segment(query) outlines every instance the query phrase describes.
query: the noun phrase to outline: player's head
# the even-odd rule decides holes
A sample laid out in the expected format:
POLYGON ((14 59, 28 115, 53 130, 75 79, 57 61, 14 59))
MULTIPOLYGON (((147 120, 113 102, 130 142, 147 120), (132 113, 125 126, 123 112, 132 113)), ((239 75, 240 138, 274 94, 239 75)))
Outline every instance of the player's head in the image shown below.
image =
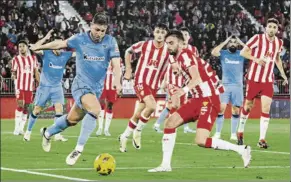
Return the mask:
POLYGON ((18 48, 19 52, 21 55, 25 55, 27 53, 28 49, 28 45, 26 41, 24 40, 20 40, 18 43, 18 48))
POLYGON ((267 33, 269 37, 274 37, 278 31, 279 20, 278 22, 278 20, 274 18, 271 18, 267 20, 266 29, 266 33, 267 33))
POLYGON ((237 40, 235 36, 231 36, 233 37, 229 40, 228 45, 228 47, 229 51, 233 53, 236 52, 236 51, 238 47, 238 45, 237 40))
POLYGON ((185 40, 184 39, 183 35, 180 31, 176 30, 174 30, 170 31, 165 37, 165 40, 167 45, 168 51, 171 55, 176 55, 179 49, 184 43, 185 40))
POLYGON ((184 27, 180 28, 181 33, 182 32, 184 39, 184 44, 188 44, 188 43, 190 39, 190 32, 188 28, 187 27, 184 27))
POLYGON ((168 27, 164 24, 163 23, 159 23, 155 25, 154 32, 153 31, 154 36, 154 40, 160 43, 160 42, 164 42, 165 41, 165 37, 168 31, 168 27))
POLYGON ((101 41, 102 39, 105 35, 108 25, 108 17, 103 13, 99 13, 95 14, 90 26, 91 34, 93 40, 97 42, 101 41))

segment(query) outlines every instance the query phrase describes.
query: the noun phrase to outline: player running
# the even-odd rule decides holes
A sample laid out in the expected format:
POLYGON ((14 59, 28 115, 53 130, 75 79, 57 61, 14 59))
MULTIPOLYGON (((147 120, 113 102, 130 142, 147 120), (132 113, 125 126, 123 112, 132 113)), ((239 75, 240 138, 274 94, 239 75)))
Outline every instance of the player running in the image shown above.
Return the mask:
POLYGON ((35 55, 30 55, 27 42, 23 40, 19 40, 18 45, 19 55, 15 56, 12 60, 12 67, 11 71, 12 75, 12 79, 15 80, 15 92, 17 104, 17 108, 15 112, 15 128, 13 134, 15 135, 24 134, 24 127, 27 120, 28 110, 29 104, 32 104, 33 94, 34 82, 35 78, 39 83, 40 77, 39 79, 38 63, 37 59, 35 55))
POLYGON ((119 138, 120 142, 120 152, 126 152, 126 146, 128 138, 133 131, 133 146, 137 149, 141 149, 141 133, 143 128, 149 120, 151 115, 155 111, 156 105, 156 101, 155 99, 156 93, 160 85, 160 82, 168 64, 168 59, 169 55, 166 47, 164 42, 164 38, 167 33, 168 29, 165 24, 157 24, 155 27, 153 34, 154 34, 154 40, 142 41, 136 43, 126 50, 125 57, 126 71, 124 77, 129 80, 131 77, 132 70, 130 61, 133 53, 141 53, 136 69, 135 73, 134 82, 134 88, 137 95, 139 99, 139 103, 135 112, 131 118, 125 131, 121 134, 119 138))
MULTIPOLYGON (((167 71, 165 78, 167 80, 164 80, 168 91, 166 97, 166 106, 164 110, 162 111, 160 116, 154 125, 153 129, 159 133, 163 133, 161 129, 160 130, 160 126, 164 121, 170 112, 174 112, 175 110, 176 109, 172 109, 172 105, 171 96, 176 87, 182 88, 184 84, 184 77, 181 75, 175 75, 172 70, 171 65, 169 65, 167 71)), ((189 50, 193 52, 194 56, 200 57, 198 51, 196 47, 189 44, 188 43, 190 39, 190 31, 185 27, 183 27, 179 29, 182 33, 184 37, 185 42, 184 40, 183 48, 189 49, 189 50)), ((188 123, 184 123, 184 133, 196 133, 196 131, 191 129, 188 125, 188 123)), ((183 97, 184 98, 180 98, 180 107, 182 104, 187 102, 187 95, 181 97, 183 97)), ((164 87, 166 86, 161 86, 164 87)))
POLYGON ((107 69, 111 60, 115 79, 113 83, 118 93, 121 91, 121 85, 120 80, 121 76, 120 61, 120 52, 116 41, 114 37, 105 34, 108 27, 108 17, 101 13, 97 13, 92 20, 89 31, 77 34, 64 41, 58 40, 44 45, 33 47, 32 50, 53 49, 59 49, 68 47, 76 49, 76 73, 72 86, 72 94, 75 102, 69 113, 58 118, 55 124, 47 128, 42 128, 41 132, 43 137, 42 146, 45 152, 49 152, 51 147, 51 137, 54 135, 63 131, 67 128, 75 125, 79 122, 82 121, 81 131, 75 148, 67 157, 65 162, 69 165, 74 165, 80 156, 89 137, 96 127, 96 121, 101 109, 98 99, 100 96, 103 89, 107 69))
MULTIPOLYGON (((30 141, 32 129, 37 119, 38 115, 42 110, 48 101, 50 101, 53 103, 55 110, 55 115, 54 122, 56 123, 57 118, 61 117, 63 115, 64 95, 62 85, 62 81, 64 69, 67 62, 71 57, 75 57, 75 53, 67 51, 55 50, 43 50, 34 52, 42 56, 43 63, 42 70, 40 78, 40 83, 37 89, 35 96, 34 105, 35 105, 33 110, 29 117, 28 126, 24 136, 24 141, 30 141)), ((36 45, 39 46, 41 45, 51 38, 52 34, 54 30, 50 30, 45 37, 37 42, 36 45)), ((68 141, 60 134, 55 134, 55 141, 68 141)), ((57 37, 53 37, 54 40, 61 40, 61 38, 57 37)))
POLYGON ((241 40, 234 36, 231 36, 219 45, 212 50, 211 54, 216 57, 220 57, 220 61, 222 66, 222 83, 225 88, 225 92, 220 95, 221 106, 220 107, 220 112, 216 120, 216 132, 214 136, 216 138, 220 138, 224 120, 224 115, 227 104, 231 101, 232 106, 231 129, 231 135, 230 140, 237 140, 237 128, 239 120, 239 110, 242 105, 243 101, 243 89, 244 57, 240 56, 240 52, 241 51, 237 50, 239 44, 243 46, 245 45, 241 40), (227 44, 228 49, 226 51, 221 49, 227 44))
POLYGON ((101 95, 100 99, 101 109, 100 113, 98 117, 98 129, 96 133, 97 137, 98 136, 102 135, 104 119, 104 114, 105 116, 105 122, 104 135, 107 136, 111 136, 109 129, 113 116, 113 106, 114 104, 117 100, 118 94, 115 89, 113 84, 114 78, 114 76, 112 66, 110 62, 106 75, 107 73, 107 75, 104 82, 104 88, 101 95), (105 105, 106 107, 106 114, 105 111, 105 105))
POLYGON ((288 79, 284 71, 281 60, 280 55, 283 45, 283 41, 276 36, 278 29, 279 24, 278 20, 274 18, 267 19, 266 32, 263 34, 258 34, 253 36, 246 44, 241 52, 241 56, 242 56, 251 61, 246 77, 247 79, 246 96, 246 100, 242 109, 240 117, 240 122, 238 130, 238 144, 243 145, 243 134, 245 125, 249 114, 253 106, 254 101, 255 97, 259 94, 261 95, 261 101, 262 111, 260 121, 260 135, 258 145, 261 148, 267 149, 268 147, 266 140, 265 140, 270 118, 269 114, 272 101, 274 76, 273 71, 275 63, 276 64, 284 80, 283 85, 288 84, 288 79))
POLYGON ((251 148, 248 146, 239 146, 217 138, 210 138, 210 133, 216 117, 220 110, 220 102, 217 89, 215 84, 213 84, 212 79, 213 72, 208 72, 206 68, 201 66, 200 62, 202 62, 200 58, 194 57, 191 51, 181 48, 184 40, 182 33, 178 31, 172 31, 166 35, 166 40, 167 46, 170 53, 177 62, 171 62, 174 70, 177 70, 178 73, 184 75, 186 80, 187 85, 177 90, 174 95, 176 98, 186 94, 192 89, 195 94, 191 100, 180 108, 167 119, 165 123, 164 134, 162 142, 163 159, 162 164, 158 167, 150 170, 147 172, 167 172, 171 171, 171 160, 176 138, 176 128, 182 124, 194 120, 200 120, 197 124, 197 129, 195 141, 197 145, 201 147, 225 150, 232 150, 241 155, 244 163, 244 167, 248 167, 251 159, 251 148))

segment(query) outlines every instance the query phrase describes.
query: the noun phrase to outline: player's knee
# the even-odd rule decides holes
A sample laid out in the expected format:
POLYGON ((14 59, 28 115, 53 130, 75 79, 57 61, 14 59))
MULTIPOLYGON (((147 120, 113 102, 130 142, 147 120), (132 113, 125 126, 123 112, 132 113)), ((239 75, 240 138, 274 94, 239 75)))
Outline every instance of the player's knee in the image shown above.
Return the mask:
POLYGON ((247 101, 245 105, 248 111, 250 111, 253 107, 254 105, 252 101, 247 101))
POLYGON ((17 101, 17 107, 21 108, 23 111, 24 107, 24 103, 21 99, 20 101, 17 101))
POLYGON ((61 105, 55 105, 55 113, 62 114, 63 112, 63 106, 61 105))
POLYGON ((169 118, 165 121, 164 129, 165 128, 169 128, 167 129, 172 128, 176 128, 175 121, 173 119, 169 118))
POLYGON ((156 103, 152 103, 148 105, 147 104, 147 108, 150 112, 154 112, 156 108, 156 103))
POLYGON ((232 111, 232 115, 239 115, 239 107, 233 107, 232 111))

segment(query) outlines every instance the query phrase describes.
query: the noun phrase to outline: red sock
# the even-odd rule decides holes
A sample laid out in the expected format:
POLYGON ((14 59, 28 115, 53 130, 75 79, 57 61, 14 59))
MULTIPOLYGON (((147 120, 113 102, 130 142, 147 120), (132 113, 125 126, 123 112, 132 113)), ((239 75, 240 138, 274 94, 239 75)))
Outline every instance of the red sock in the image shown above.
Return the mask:
POLYGON ((19 112, 23 112, 23 108, 19 107, 18 107, 15 109, 19 112))
POLYGON ((249 113, 249 111, 246 111, 243 106, 242 111, 243 116, 244 115, 248 115, 249 113))
POLYGON ((212 138, 208 138, 206 139, 205 148, 211 148, 212 144, 212 138))
POLYGON ((149 118, 145 118, 145 117, 141 115, 139 119, 141 121, 144 123, 147 123, 149 120, 149 118))
POLYGON ((136 123, 130 120, 128 124, 129 127, 133 129, 137 128, 136 127, 136 123))
POLYGON ((176 132, 176 128, 164 128, 164 134, 171 134, 176 132))

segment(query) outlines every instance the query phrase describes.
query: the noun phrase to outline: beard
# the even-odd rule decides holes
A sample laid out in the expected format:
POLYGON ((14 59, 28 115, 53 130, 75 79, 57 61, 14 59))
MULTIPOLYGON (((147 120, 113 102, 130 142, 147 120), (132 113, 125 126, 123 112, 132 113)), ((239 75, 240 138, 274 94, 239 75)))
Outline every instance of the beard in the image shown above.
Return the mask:
POLYGON ((233 47, 229 47, 229 51, 232 53, 235 53, 237 49, 236 47, 232 46, 233 47))
POLYGON ((169 54, 173 56, 176 56, 177 52, 173 51, 170 51, 169 54))

